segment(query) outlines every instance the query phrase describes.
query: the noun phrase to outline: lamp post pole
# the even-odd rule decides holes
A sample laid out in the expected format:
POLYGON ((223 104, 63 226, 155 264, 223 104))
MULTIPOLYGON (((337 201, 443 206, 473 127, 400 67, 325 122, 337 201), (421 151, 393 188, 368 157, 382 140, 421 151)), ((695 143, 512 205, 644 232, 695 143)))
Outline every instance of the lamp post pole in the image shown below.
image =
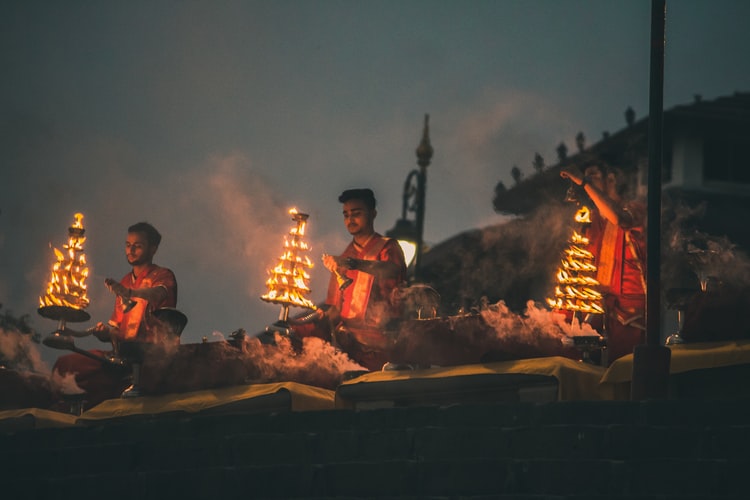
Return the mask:
POLYGON ((424 120, 423 136, 416 150, 417 162, 419 169, 417 177, 416 210, 416 230, 417 234, 416 249, 414 268, 414 277, 417 282, 419 278, 424 244, 423 238, 424 230, 426 186, 426 170, 430 163, 434 151, 431 145, 429 137, 429 114, 426 114, 424 120))
POLYGON ((663 154, 663 88, 666 14, 666 0, 652 0, 651 11, 651 39, 650 84, 649 98, 650 106, 648 134, 649 138, 648 201, 647 262, 646 344, 636 346, 634 350, 631 386, 631 400, 666 399, 668 395, 669 378, 671 359, 671 350, 660 343, 661 321, 660 285, 661 249, 660 242, 662 186, 661 182, 663 154))

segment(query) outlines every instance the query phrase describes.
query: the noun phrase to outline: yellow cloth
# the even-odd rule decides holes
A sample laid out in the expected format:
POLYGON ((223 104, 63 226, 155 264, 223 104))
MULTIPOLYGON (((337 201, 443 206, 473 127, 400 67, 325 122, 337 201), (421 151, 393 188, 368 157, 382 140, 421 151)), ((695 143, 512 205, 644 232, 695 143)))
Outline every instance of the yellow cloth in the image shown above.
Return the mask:
POLYGON ((281 382, 266 384, 237 386, 208 390, 159 396, 115 399, 105 401, 82 414, 80 421, 101 420, 138 415, 148 415, 175 412, 194 413, 249 399, 285 392, 290 396, 292 411, 302 411, 332 409, 334 405, 334 391, 292 382, 281 382))
POLYGON ((13 419, 30 418, 34 419, 34 428, 62 427, 71 426, 76 423, 77 417, 71 414, 63 413, 36 408, 0 411, 0 421, 13 419))
MULTIPOLYGON (((740 364, 750 363, 750 341, 726 341, 728 342, 691 343, 669 346, 671 350, 670 373, 675 374, 694 370, 729 366, 740 364)), ((633 355, 630 354, 616 360, 603 375, 601 382, 605 384, 618 384, 632 381, 633 355)))
MULTIPOLYGON (((357 378, 345 382, 341 385, 346 385, 401 380, 458 377, 471 375, 494 374, 529 374, 553 376, 558 380, 558 400, 587 400, 610 399, 606 387, 603 392, 599 382, 604 372, 604 368, 562 357, 544 357, 483 364, 476 364, 408 371, 385 371, 369 373, 357 378)), ((347 405, 337 393, 337 407, 343 407, 347 405)))

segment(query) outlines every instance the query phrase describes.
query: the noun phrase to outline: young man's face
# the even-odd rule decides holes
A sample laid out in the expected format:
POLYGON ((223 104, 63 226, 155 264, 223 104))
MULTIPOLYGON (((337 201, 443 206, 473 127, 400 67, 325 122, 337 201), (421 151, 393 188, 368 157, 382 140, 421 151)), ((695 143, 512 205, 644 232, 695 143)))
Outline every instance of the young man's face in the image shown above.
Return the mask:
POLYGON ((151 263, 152 260, 157 248, 149 244, 145 234, 138 232, 131 232, 127 234, 126 245, 126 255, 128 262, 132 266, 137 266, 151 263))
POLYGON ((373 232, 373 222, 375 215, 375 210, 370 210, 362 200, 353 199, 344 202, 343 207, 344 222, 348 231, 352 236, 363 235, 368 235, 373 232))

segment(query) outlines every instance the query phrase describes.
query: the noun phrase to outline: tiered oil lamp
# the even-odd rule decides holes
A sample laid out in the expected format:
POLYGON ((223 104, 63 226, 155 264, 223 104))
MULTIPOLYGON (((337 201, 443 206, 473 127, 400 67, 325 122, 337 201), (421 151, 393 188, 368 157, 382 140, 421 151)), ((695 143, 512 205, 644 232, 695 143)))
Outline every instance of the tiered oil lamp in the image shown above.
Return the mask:
POLYGON ((315 310, 317 308, 314 303, 307 298, 311 291, 308 285, 310 277, 308 270, 314 266, 307 255, 310 248, 304 240, 308 214, 300 213, 294 208, 289 211, 295 223, 284 240, 284 252, 279 258, 277 266, 269 272, 270 276, 266 283, 268 291, 260 298, 264 301, 281 305, 279 317, 274 326, 283 333, 289 333, 288 319, 289 307, 294 306, 315 310))
POLYGON ((71 335, 66 334, 66 322, 87 322, 91 317, 84 309, 90 304, 86 293, 87 285, 88 269, 83 246, 86 240, 83 224, 83 214, 75 213, 73 225, 68 228, 68 243, 63 245, 63 251, 53 248, 57 261, 54 263, 46 293, 40 297, 40 305, 38 312, 41 316, 58 321, 57 329, 43 340, 43 344, 56 348, 68 348, 68 344, 72 343, 71 335))
MULTIPOLYGON (((586 230, 591 223, 590 209, 583 204, 575 214, 575 220, 579 225, 578 229, 574 230, 556 275, 557 283, 555 290, 555 297, 546 299, 549 307, 555 310, 569 311, 572 315, 571 321, 576 318, 584 322, 590 322, 592 314, 603 314, 602 295, 598 290, 599 283, 595 277, 597 270, 594 260, 594 255, 586 248, 589 244, 589 239, 585 236, 586 230)), ((574 345, 582 352, 582 361, 591 363, 590 352, 601 349, 604 339, 600 336, 577 336, 572 337, 574 345)))
POLYGON ((585 235, 584 229, 590 222, 590 213, 588 208, 584 206, 575 214, 575 219, 581 226, 581 231, 575 230, 570 239, 570 245, 564 252, 564 257, 556 275, 558 284, 555 288, 555 298, 547 299, 549 306, 554 309, 571 311, 575 314, 580 313, 585 315, 592 314, 600 314, 604 312, 602 304, 602 295, 596 288, 599 284, 595 277, 597 269, 593 253, 585 248, 589 243, 589 239, 585 235))

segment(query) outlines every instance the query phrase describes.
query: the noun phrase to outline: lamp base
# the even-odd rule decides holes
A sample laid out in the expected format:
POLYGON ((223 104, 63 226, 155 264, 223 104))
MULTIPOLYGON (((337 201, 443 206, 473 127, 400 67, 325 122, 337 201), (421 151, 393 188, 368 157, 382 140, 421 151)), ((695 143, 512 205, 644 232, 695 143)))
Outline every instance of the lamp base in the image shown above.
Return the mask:
POLYGON ((75 323, 88 321, 90 318, 90 314, 83 310, 67 306, 50 305, 52 306, 42 306, 38 308, 38 313, 45 318, 56 320, 62 320, 68 322, 73 322, 75 323))

